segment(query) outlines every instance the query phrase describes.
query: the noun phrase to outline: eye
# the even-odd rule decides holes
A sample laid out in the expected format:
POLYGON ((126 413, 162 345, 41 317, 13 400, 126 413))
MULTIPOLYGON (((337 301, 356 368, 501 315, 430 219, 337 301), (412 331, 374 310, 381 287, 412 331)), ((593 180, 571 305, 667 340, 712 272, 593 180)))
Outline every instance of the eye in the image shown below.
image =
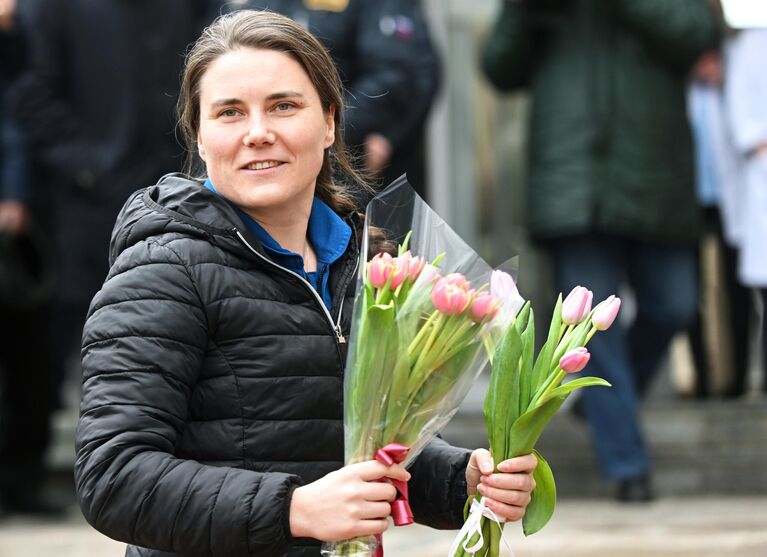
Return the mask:
POLYGON ((237 116, 241 114, 242 113, 238 110, 234 108, 226 108, 219 112, 218 115, 219 117, 228 118, 232 118, 237 116))
POLYGON ((274 110, 277 112, 287 112, 297 107, 294 103, 284 101, 279 103, 274 106, 274 110))

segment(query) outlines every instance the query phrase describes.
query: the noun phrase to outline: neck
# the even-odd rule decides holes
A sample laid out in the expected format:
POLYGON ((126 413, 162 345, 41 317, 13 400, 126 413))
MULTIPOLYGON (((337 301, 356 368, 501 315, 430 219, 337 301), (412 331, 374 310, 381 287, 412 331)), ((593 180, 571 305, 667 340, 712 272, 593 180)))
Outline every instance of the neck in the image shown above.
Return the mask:
POLYGON ((307 272, 312 272, 316 270, 317 262, 316 255, 307 235, 309 218, 311 211, 311 201, 308 207, 295 208, 291 211, 283 214, 276 214, 272 212, 267 217, 247 211, 250 216, 259 223, 280 246, 302 256, 304 260, 304 267, 307 272))

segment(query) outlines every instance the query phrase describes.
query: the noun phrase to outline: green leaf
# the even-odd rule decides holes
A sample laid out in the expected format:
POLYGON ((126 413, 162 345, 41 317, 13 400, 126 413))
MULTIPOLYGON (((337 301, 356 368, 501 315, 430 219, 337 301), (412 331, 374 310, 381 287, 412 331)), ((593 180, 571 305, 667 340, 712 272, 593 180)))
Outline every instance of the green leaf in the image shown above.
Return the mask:
POLYGON ((547 424, 556 413, 567 397, 561 396, 553 398, 531 410, 527 411, 514 422, 510 432, 508 457, 513 457, 531 453, 537 441, 547 424))
POLYGON ((519 397, 519 407, 516 413, 520 414, 527 409, 531 396, 531 384, 533 368, 533 358, 535 346, 535 337, 534 314, 531 308, 528 318, 527 325, 521 336, 522 346, 522 352, 519 366, 520 370, 519 388, 520 392, 519 397))
POLYGON ((398 256, 402 256, 408 249, 410 240, 413 232, 411 229, 407 234, 402 243, 399 247, 398 250, 398 256))
POLYGON ((562 295, 560 294, 554 309, 547 339, 538 355, 533 369, 531 385, 531 393, 537 392, 548 376, 553 353, 559 341, 559 337, 562 331, 561 313, 562 311, 562 295))
POLYGON ((566 395, 573 391, 583 387, 594 386, 602 386, 611 387, 610 383, 603 379, 598 377, 586 376, 562 384, 549 392, 541 401, 546 401, 554 397, 566 395))
POLYGON ((553 514, 556 504, 556 487, 552 470, 547 462, 538 451, 533 450, 533 454, 537 457, 538 464, 533 474, 536 486, 531 495, 531 500, 527 507, 523 520, 523 531, 526 536, 532 535, 542 529, 548 522, 553 514))
POLYGON ((523 331, 527 326, 530 314, 532 310, 530 302, 529 301, 524 304, 522 308, 518 313, 513 322, 516 328, 517 332, 521 335, 523 331))
POLYGON ((522 343, 514 322, 508 328, 496 349, 493 360, 490 383, 486 394, 484 408, 486 427, 491 433, 489 437, 491 453, 497 457, 507 455, 507 445, 508 427, 518 415, 519 379, 519 360, 522 349, 522 343))

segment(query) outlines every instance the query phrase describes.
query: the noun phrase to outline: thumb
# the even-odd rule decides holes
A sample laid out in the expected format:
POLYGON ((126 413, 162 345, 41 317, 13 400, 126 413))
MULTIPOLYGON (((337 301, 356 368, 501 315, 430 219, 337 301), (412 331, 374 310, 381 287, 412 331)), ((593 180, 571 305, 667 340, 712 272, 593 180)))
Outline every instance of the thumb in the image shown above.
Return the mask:
POLYGON ((480 448, 473 451, 469 463, 469 468, 474 468, 479 470, 481 474, 486 475, 492 474, 494 470, 494 464, 492 456, 488 450, 480 448))

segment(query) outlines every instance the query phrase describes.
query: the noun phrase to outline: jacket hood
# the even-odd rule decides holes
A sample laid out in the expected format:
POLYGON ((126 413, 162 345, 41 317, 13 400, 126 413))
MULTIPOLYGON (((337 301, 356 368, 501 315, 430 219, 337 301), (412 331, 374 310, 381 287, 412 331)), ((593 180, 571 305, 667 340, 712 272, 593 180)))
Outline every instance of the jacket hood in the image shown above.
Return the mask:
MULTIPOLYGON (((238 230, 248 237, 248 232, 233 209, 224 199, 207 189, 202 181, 193 179, 181 174, 168 174, 160 179, 156 185, 135 192, 124 205, 117 218, 110 243, 110 265, 126 249, 153 236, 174 233, 200 238, 225 249, 241 245, 236 235, 238 230)), ((258 249, 262 249, 256 238, 249 236, 248 241, 258 249)))

